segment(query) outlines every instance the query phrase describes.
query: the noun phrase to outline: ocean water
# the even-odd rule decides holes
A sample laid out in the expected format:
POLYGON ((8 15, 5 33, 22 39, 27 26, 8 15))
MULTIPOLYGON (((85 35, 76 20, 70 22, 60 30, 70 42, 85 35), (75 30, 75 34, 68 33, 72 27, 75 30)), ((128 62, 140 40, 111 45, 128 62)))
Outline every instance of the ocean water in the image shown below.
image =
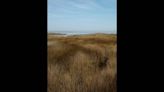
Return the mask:
POLYGON ((76 35, 89 34, 101 33, 110 34, 117 34, 117 32, 115 31, 47 31, 50 33, 58 33, 68 35, 76 35))

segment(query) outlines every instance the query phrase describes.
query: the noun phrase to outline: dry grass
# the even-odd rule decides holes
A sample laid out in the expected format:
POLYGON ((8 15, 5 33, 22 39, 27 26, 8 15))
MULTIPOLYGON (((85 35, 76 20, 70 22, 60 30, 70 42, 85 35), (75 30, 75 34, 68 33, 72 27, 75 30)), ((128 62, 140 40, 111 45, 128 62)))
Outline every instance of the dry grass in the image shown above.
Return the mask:
POLYGON ((116 92, 116 82, 117 78, 116 61, 116 48, 117 44, 116 40, 116 35, 98 34, 93 34, 95 35, 74 36, 64 37, 48 35, 48 92, 116 92))

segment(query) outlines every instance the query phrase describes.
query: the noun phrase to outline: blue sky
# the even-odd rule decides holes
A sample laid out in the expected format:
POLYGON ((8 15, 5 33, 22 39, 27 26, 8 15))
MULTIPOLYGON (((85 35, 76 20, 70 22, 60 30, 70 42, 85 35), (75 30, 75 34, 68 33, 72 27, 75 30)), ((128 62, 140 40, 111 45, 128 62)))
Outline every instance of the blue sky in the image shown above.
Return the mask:
POLYGON ((85 31, 83 32, 94 31, 115 31, 116 33, 116 27, 117 29, 116 23, 117 13, 116 4, 116 0, 48 0, 48 32, 55 31, 85 31))

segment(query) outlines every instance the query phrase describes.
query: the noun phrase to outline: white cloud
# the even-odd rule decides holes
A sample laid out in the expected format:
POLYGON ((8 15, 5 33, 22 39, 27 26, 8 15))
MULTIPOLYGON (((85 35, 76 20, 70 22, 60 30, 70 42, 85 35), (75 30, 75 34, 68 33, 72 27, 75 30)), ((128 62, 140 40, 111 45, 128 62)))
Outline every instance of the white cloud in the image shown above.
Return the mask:
POLYGON ((90 9, 105 9, 97 3, 95 0, 76 0, 76 1, 71 1, 71 2, 69 2, 73 7, 81 9, 90 10, 90 9), (77 2, 78 1, 78 2, 77 2))
MULTIPOLYGON (((114 10, 112 9, 106 8, 98 3, 96 0, 48 0, 48 13, 53 13, 64 14, 62 13, 67 14, 77 14, 84 13, 82 14, 88 13, 92 13, 97 11, 104 12, 104 11, 107 12, 111 12, 114 10)), ((103 1, 105 0, 101 0, 103 1)))

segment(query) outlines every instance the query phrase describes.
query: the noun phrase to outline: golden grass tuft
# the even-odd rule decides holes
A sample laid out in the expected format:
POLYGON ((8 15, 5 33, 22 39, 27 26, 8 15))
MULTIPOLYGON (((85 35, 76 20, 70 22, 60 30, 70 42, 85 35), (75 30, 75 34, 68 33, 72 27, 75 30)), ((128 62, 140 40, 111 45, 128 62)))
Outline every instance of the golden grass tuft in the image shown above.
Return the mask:
POLYGON ((92 35, 72 36, 65 37, 61 36, 56 37, 51 35, 50 37, 48 34, 48 92, 116 92, 116 82, 117 78, 116 59, 116 48, 117 44, 116 39, 116 35, 100 34, 96 34, 92 35))

